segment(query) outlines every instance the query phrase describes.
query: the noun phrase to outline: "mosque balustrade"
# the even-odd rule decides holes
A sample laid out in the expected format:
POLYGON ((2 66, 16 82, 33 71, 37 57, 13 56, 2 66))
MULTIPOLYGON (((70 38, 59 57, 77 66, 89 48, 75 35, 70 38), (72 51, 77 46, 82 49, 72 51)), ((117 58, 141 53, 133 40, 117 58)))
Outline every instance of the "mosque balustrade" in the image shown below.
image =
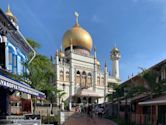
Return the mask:
POLYGON ((69 63, 64 62, 60 62, 59 65, 61 67, 69 68, 70 67, 69 63))
POLYGON ((108 75, 108 79, 113 79, 115 78, 110 75, 108 75))

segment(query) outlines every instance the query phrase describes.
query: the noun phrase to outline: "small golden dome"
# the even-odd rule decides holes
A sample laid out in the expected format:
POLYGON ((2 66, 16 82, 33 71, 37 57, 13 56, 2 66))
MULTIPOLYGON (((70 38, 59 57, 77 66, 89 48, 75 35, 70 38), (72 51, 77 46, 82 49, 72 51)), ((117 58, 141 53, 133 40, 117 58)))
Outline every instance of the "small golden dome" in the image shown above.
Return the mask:
POLYGON ((100 65, 100 63, 97 59, 96 61, 96 64, 99 65, 100 65))
POLYGON ((75 26, 65 32, 63 37, 62 44, 64 49, 68 48, 68 46, 69 48, 72 42, 72 45, 76 47, 80 47, 88 50, 89 51, 91 50, 93 42, 92 43, 92 39, 89 33, 84 29, 79 26, 78 21, 78 15, 76 15, 76 22, 75 26))
POLYGON ((10 9, 10 8, 9 4, 5 14, 7 15, 5 16, 9 16, 11 18, 15 21, 16 21, 16 18, 12 13, 10 9))
POLYGON ((60 50, 59 55, 60 59, 61 58, 65 57, 65 54, 61 51, 63 50, 60 50))

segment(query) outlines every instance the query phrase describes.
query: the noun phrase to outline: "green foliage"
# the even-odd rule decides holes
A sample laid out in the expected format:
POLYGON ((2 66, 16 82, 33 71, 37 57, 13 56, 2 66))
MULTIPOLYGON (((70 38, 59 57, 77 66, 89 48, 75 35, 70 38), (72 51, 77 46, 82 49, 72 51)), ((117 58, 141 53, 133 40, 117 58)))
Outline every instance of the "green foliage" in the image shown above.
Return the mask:
POLYGON ((37 42, 31 39, 27 38, 28 43, 32 46, 32 48, 36 49, 40 48, 40 44, 37 42))
POLYGON ((166 83, 165 85, 166 81, 165 80, 161 80, 159 79, 160 75, 160 73, 154 70, 150 69, 151 70, 143 70, 143 71, 140 75, 146 82, 148 86, 147 91, 148 91, 152 94, 159 94, 163 92, 164 91, 166 91, 166 83), (158 77, 158 81, 157 79, 158 77))
POLYGON ((130 86, 130 88, 129 88, 126 96, 129 98, 140 94, 146 91, 147 90, 143 87, 145 86, 130 86))
POLYGON ((108 88, 112 88, 114 91, 117 87, 118 88, 119 85, 116 83, 111 82, 109 83, 108 84, 108 88))
POLYGON ((63 91, 58 93, 58 96, 60 99, 67 93, 63 91))
POLYGON ((60 116, 58 115, 54 116, 43 116, 42 119, 42 124, 51 124, 49 123, 54 124, 58 124, 59 122, 60 117, 59 119, 60 116))
MULTIPOLYGON (((55 73, 53 65, 50 59, 49 60, 46 56, 39 54, 38 54, 30 64, 26 63, 24 65, 28 68, 29 72, 28 74, 24 74, 24 76, 25 76, 31 81, 31 85, 32 87, 45 93, 48 101, 49 100, 52 103, 54 103, 56 99, 56 97, 57 95, 59 99, 63 98, 61 97, 66 93, 61 90, 57 90, 57 89, 53 84, 53 82, 55 78, 55 73)), ((36 41, 29 39, 27 39, 27 40, 31 46, 35 49, 39 48, 40 46, 36 41)), ((31 57, 31 54, 30 55, 31 57)))
POLYGON ((49 84, 50 84, 50 78, 53 77, 54 77, 54 70, 53 70, 51 61, 46 57, 42 55, 37 55, 33 61, 28 65, 27 66, 28 69, 30 73, 28 74, 26 74, 29 79, 32 83, 31 86, 32 86, 36 89, 43 91, 48 89, 51 88, 49 84))
POLYGON ((109 83, 108 86, 108 88, 112 88, 113 89, 113 93, 108 94, 106 97, 108 97, 109 101, 111 101, 116 98, 118 98, 122 96, 123 96, 123 90, 122 86, 120 86, 116 83, 109 83))

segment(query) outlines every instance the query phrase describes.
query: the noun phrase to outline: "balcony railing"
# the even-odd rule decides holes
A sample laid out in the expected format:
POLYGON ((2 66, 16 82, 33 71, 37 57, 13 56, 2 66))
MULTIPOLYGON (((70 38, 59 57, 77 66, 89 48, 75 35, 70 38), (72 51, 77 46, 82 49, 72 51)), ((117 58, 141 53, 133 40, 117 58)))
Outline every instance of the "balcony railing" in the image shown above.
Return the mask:
POLYGON ((8 78, 18 82, 22 82, 21 83, 29 86, 30 85, 27 85, 32 83, 28 80, 18 75, 11 73, 11 71, 7 70, 4 69, 0 67, 0 75, 1 75, 8 78), (27 83, 28 83, 28 84, 24 84, 27 83))

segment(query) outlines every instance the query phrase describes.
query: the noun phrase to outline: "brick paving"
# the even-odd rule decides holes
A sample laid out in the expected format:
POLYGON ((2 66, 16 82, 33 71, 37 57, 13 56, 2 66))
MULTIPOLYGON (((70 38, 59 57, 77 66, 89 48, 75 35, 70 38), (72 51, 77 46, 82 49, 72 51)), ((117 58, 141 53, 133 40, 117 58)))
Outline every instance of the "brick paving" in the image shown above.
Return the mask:
POLYGON ((110 120, 100 118, 96 117, 95 118, 91 118, 84 116, 83 116, 79 114, 76 114, 72 116, 62 125, 117 125, 115 123, 110 120))

